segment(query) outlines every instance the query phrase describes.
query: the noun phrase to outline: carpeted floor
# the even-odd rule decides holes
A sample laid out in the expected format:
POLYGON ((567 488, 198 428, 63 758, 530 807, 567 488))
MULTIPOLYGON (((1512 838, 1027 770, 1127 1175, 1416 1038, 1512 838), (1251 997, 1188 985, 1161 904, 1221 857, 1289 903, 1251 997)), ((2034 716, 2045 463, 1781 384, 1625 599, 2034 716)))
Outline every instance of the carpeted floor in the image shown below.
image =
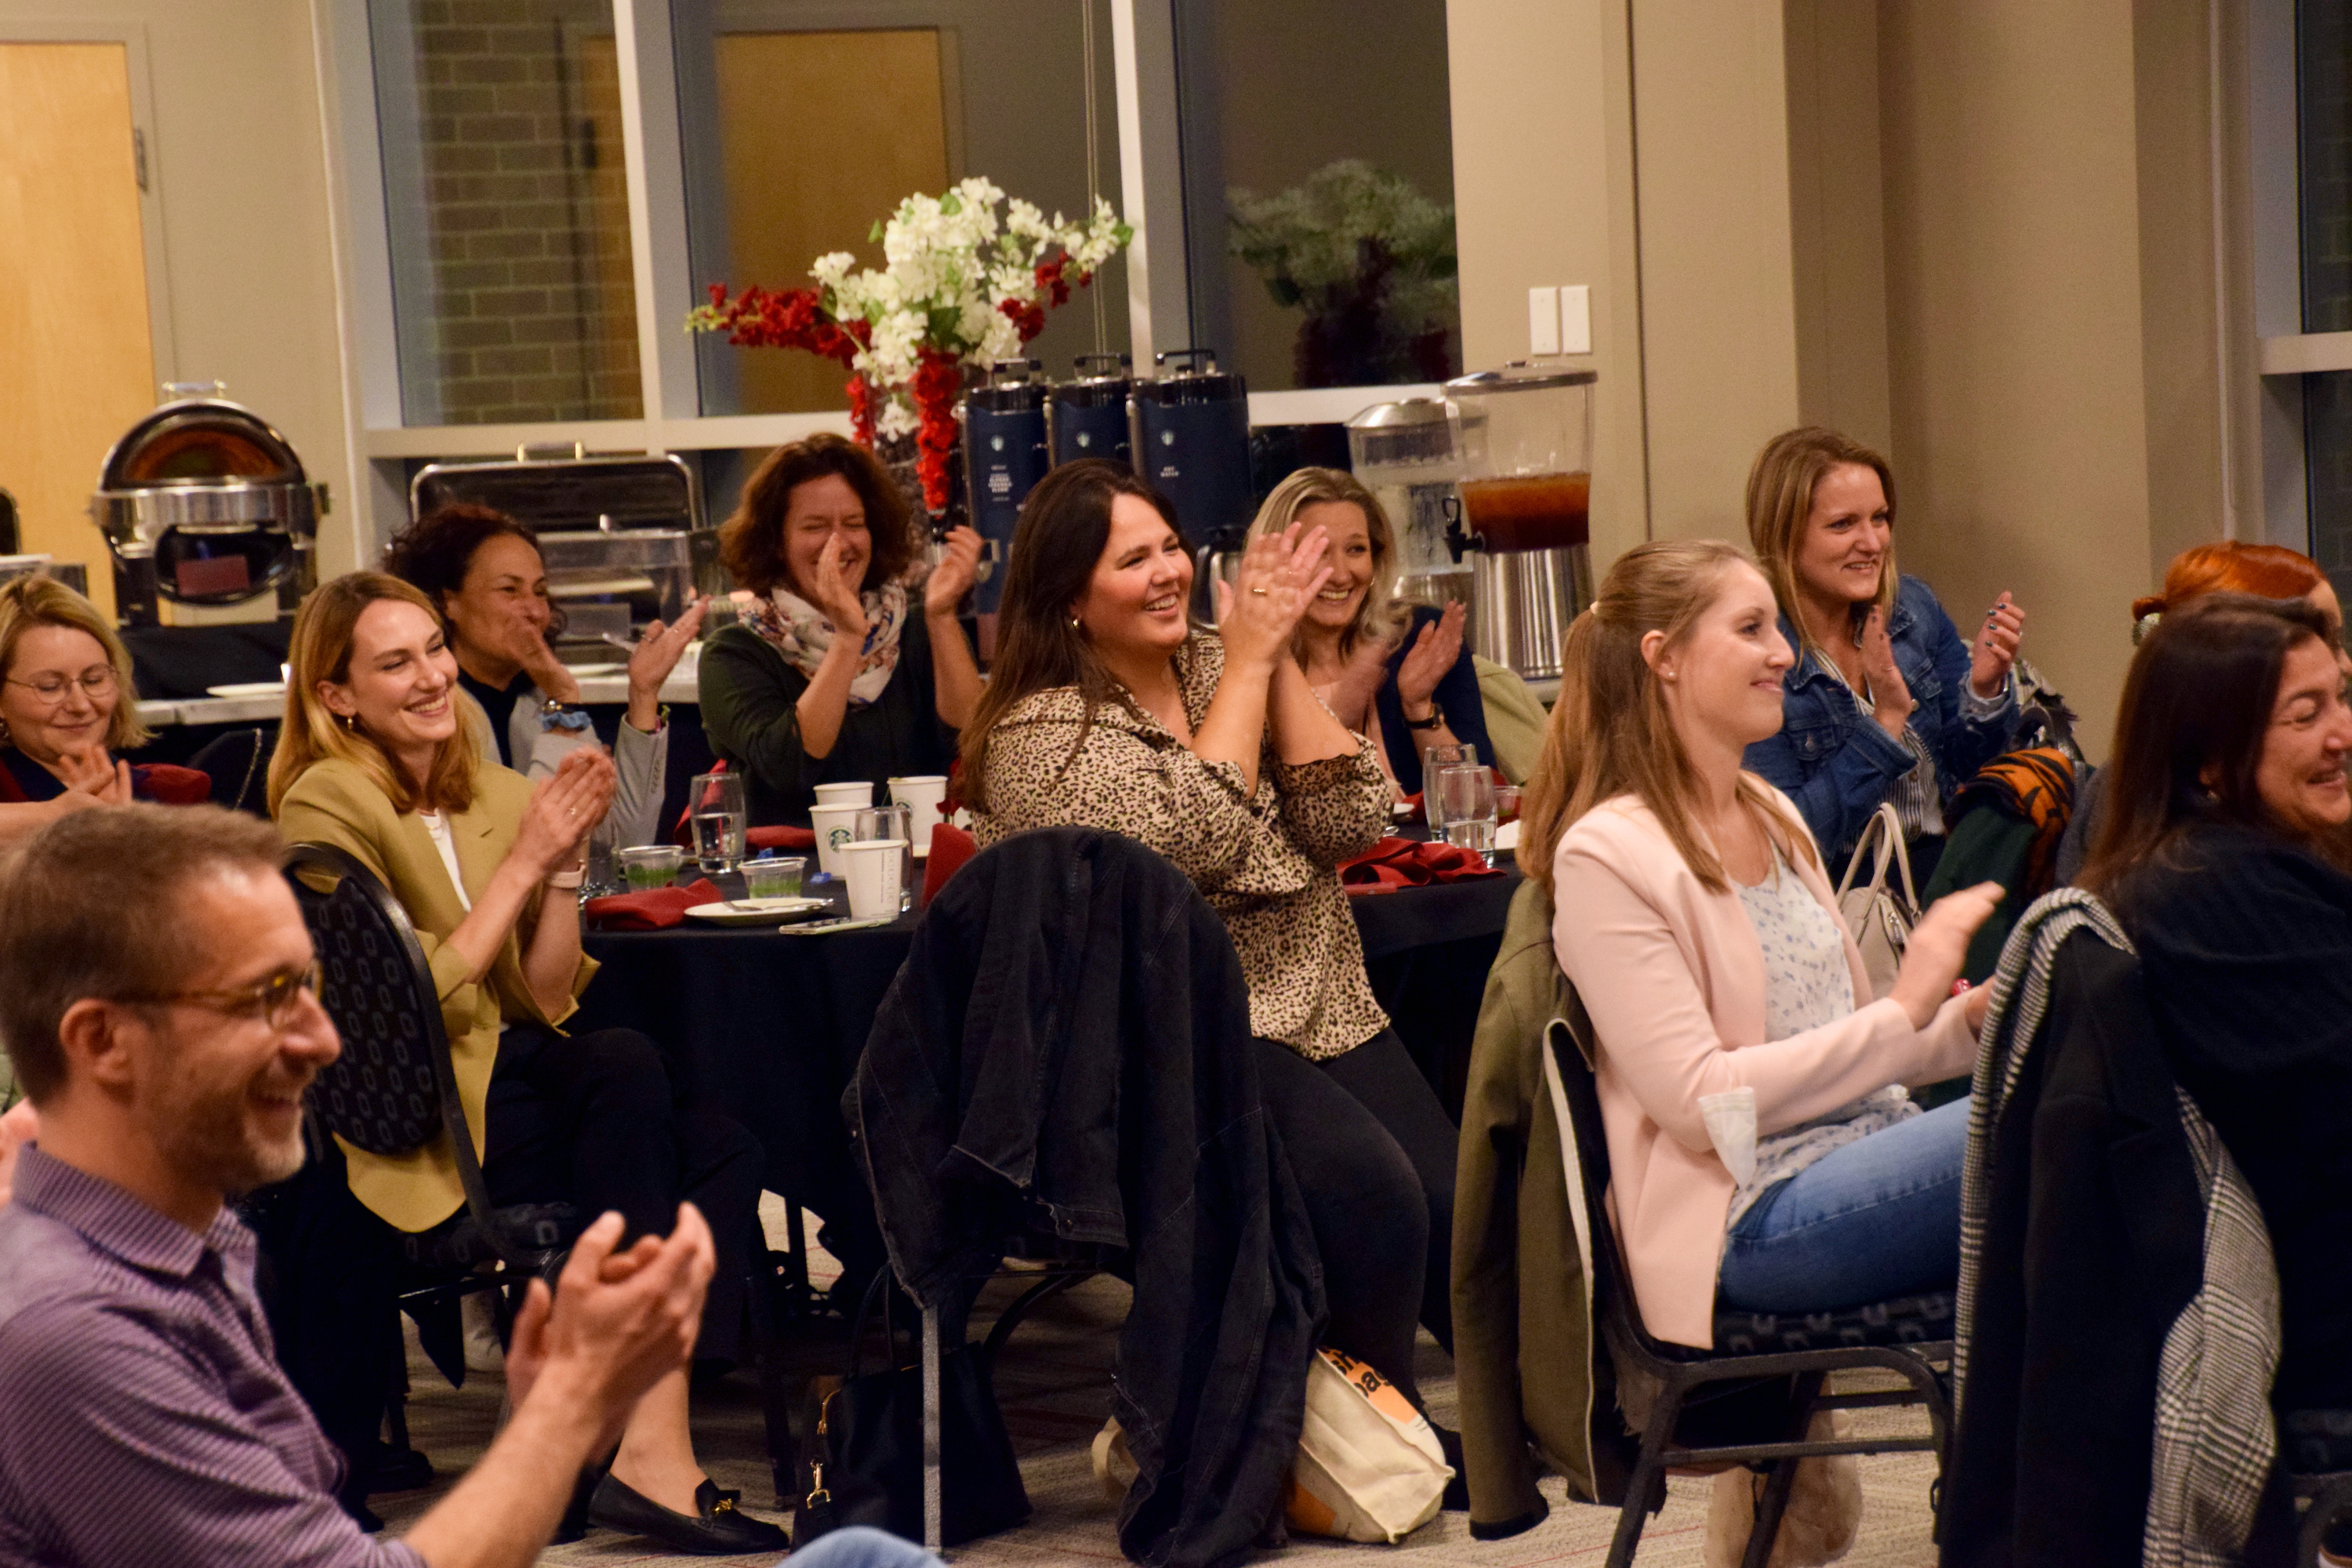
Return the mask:
MULTIPOLYGON (((1118 1563, 1115 1510, 1092 1478, 1087 1445, 1106 1416, 1115 1336, 1126 1309, 1126 1287, 1099 1277, 1039 1307, 1014 1336, 996 1373, 996 1389, 1018 1452, 1034 1513, 1025 1526, 951 1552, 954 1563, 991 1568, 1079 1562, 1118 1563)), ((1339 1562, 1335 1552, 1398 1564, 1526 1568, 1547 1563, 1601 1563, 1614 1531, 1616 1510, 1568 1503, 1556 1479, 1543 1483, 1553 1510, 1543 1525, 1505 1542, 1474 1542, 1463 1514, 1444 1513, 1395 1548, 1299 1539, 1286 1553, 1297 1562, 1339 1562)), ((463 1390, 452 1390, 415 1350, 412 1342, 411 1439, 431 1458, 440 1479, 433 1489, 376 1496, 373 1504, 394 1531, 420 1516, 482 1450, 494 1432, 503 1385, 496 1373, 474 1373, 463 1390)), ((1844 1562, 1857 1568, 1926 1568, 1935 1561, 1928 1500, 1934 1461, 1924 1454, 1863 1458, 1865 1513, 1859 1539, 1844 1562)), ((749 1510, 774 1518, 757 1384, 747 1368, 695 1393, 695 1425, 699 1456, 720 1486, 742 1489, 749 1510)), ((1665 1509, 1646 1529, 1637 1560, 1643 1568, 1699 1568, 1708 1481, 1675 1479, 1665 1509)), ((664 1559, 653 1543, 595 1531, 582 1542, 543 1552, 541 1564, 614 1566, 664 1559)), ((837 1326, 816 1324, 793 1334, 793 1375, 842 1370, 844 1336, 837 1326)), ((1434 1419, 1454 1425, 1454 1389, 1447 1357, 1423 1336, 1421 1383, 1434 1419)), ((1912 1410, 1858 1412, 1856 1423, 1864 1431, 1925 1431, 1925 1416, 1912 1410)), ((975 1317, 974 1337, 1019 1287, 1016 1281, 991 1285, 975 1317)), ((772 1205, 771 1229, 782 1227, 782 1205, 772 1205)), ((829 1267, 819 1253, 815 1273, 823 1284, 829 1267)), ((705 1560, 719 1563, 762 1562, 744 1558, 705 1560)))

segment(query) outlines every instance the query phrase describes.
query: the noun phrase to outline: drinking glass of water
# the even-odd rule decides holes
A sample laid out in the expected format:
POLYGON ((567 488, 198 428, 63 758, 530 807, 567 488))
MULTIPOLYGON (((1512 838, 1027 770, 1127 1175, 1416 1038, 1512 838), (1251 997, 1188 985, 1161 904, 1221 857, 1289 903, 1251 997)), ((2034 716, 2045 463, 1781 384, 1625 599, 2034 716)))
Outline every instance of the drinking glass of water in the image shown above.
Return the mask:
POLYGON ((1497 824, 1497 805, 1492 776, 1485 766, 1475 763, 1455 763, 1440 768, 1436 773, 1435 796, 1443 805, 1445 843, 1475 851, 1491 866, 1495 858, 1494 840, 1497 824))
POLYGON ((732 870, 744 857, 747 814, 743 774, 733 773, 715 773, 694 776, 689 786, 690 819, 695 854, 699 868, 707 874, 732 870))
POLYGON ((1435 787, 1436 773, 1448 766, 1461 764, 1476 764, 1480 760, 1475 744, 1465 743, 1453 745, 1438 745, 1426 748, 1423 754, 1424 815, 1433 841, 1443 841, 1445 835, 1445 816, 1435 787))
POLYGON ((860 810, 854 819, 853 842, 894 841, 900 845, 898 871, 899 913, 911 908, 913 894, 911 855, 911 808, 902 803, 860 810))

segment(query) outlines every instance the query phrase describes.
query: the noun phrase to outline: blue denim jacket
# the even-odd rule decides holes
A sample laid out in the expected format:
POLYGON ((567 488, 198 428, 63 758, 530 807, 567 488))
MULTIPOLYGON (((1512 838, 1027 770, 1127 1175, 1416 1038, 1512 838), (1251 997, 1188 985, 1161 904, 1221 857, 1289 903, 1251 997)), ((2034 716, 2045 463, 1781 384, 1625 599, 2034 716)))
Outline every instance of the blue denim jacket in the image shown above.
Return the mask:
MULTIPOLYGON (((1913 754, 1861 710, 1845 685, 1817 653, 1809 653, 1784 677, 1784 719, 1780 733, 1748 747, 1743 765, 1790 795, 1819 844, 1833 877, 1840 873, 1863 829, 1895 784, 1915 765, 1913 754)), ((1948 804, 1957 788, 2005 747, 2015 722, 2014 684, 1999 711, 1972 718, 1966 700, 1971 653, 1926 582, 1906 574, 1901 576, 1889 631, 1895 660, 1916 706, 1910 721, 1936 761, 1940 798, 1948 804)), ((1794 627, 1784 613, 1779 626, 1793 650, 1799 644, 1794 627)))

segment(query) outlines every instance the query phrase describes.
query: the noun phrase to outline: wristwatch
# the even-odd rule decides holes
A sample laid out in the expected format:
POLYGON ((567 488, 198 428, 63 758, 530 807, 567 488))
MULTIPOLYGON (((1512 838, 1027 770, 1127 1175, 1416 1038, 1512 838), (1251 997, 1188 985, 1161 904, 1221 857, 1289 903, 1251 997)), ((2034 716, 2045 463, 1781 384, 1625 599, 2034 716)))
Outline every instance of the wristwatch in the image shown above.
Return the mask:
POLYGON ((1444 726, 1445 721, 1442 706, 1433 698, 1431 702, 1431 711, 1428 719, 1418 721, 1406 717, 1404 721, 1409 729, 1416 731, 1433 731, 1444 726))

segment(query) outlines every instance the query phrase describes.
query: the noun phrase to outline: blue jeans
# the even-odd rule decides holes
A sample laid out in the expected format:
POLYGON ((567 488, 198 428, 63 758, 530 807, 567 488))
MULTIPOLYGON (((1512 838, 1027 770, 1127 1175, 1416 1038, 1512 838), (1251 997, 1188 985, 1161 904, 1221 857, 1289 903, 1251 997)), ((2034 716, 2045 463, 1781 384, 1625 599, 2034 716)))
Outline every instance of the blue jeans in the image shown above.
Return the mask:
POLYGON ((794 1550, 789 1556, 795 1568, 940 1568, 940 1560, 921 1547, 878 1530, 852 1525, 825 1534, 806 1547, 794 1550))
POLYGON ((1763 1193, 1732 1226, 1719 1276, 1720 1300, 1727 1306, 1756 1311, 1784 1312, 1832 1310, 1952 1287, 1957 1279, 1960 1179, 1970 1100, 1965 1098, 1854 1140, 1763 1193))

